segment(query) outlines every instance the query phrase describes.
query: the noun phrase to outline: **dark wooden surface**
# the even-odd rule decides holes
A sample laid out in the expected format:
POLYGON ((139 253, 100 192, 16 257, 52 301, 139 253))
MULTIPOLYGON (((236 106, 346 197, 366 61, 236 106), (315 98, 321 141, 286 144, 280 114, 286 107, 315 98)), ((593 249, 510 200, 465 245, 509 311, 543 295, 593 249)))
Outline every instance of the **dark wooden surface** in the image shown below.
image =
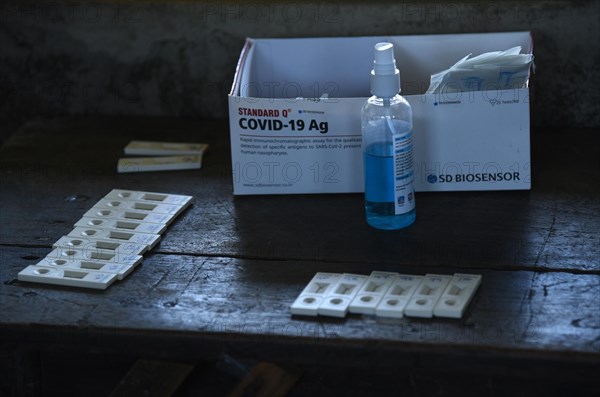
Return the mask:
MULTIPOLYGON (((366 226, 361 194, 233 197, 227 123, 145 118, 84 118, 32 122, 5 144, 0 153, 0 330, 3 367, 14 368, 14 362, 23 363, 15 376, 23 381, 17 388, 6 380, 2 385, 6 390, 34 394, 46 391, 76 392, 41 381, 38 371, 52 372, 45 363, 71 355, 101 357, 129 365, 140 357, 188 362, 217 362, 224 353, 244 358, 294 363, 306 371, 292 394, 365 395, 401 394, 408 395, 587 395, 600 392, 597 374, 600 369, 600 140, 596 131, 535 132, 532 138, 533 190, 525 192, 418 193, 416 223, 405 231, 381 232, 366 226), (17 282, 17 272, 48 254, 52 243, 72 229, 72 224, 113 187, 194 195, 194 205, 169 227, 162 240, 129 277, 100 292, 17 282), (414 274, 468 272, 481 273, 484 281, 463 320, 383 319, 353 314, 342 320, 290 316, 288 307, 316 271, 369 273, 376 269, 414 274), (116 174, 116 161, 132 138, 211 143, 201 170, 158 173, 116 174), (335 375, 340 367, 352 377, 335 375)), ((223 393, 193 379, 179 392, 193 394, 199 390, 223 393)), ((229 379, 204 373, 207 380, 229 379)))

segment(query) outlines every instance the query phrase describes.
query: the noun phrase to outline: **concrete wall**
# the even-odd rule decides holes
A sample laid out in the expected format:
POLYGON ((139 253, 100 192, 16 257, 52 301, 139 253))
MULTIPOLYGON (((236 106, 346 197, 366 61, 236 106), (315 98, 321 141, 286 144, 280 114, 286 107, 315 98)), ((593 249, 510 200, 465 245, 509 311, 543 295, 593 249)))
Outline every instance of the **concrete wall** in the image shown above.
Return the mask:
POLYGON ((25 120, 32 117, 49 117, 70 114, 110 114, 176 116, 200 118, 227 118, 226 100, 238 56, 246 37, 357 36, 531 30, 534 36, 537 69, 533 110, 533 127, 600 127, 600 78, 596 65, 600 64, 599 28, 600 6, 599 1, 560 2, 550 1, 516 2, 511 1, 425 2, 305 3, 230 3, 193 1, 183 2, 14 2, 0 3, 0 120, 11 122, 25 120))

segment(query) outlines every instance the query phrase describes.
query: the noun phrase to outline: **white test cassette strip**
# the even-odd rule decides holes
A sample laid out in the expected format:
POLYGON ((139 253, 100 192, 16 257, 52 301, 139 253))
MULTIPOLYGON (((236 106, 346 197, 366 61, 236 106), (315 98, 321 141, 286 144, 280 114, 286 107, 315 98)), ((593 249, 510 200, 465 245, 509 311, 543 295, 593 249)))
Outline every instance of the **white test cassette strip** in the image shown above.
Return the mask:
POLYGON ((105 199, 126 200, 162 204, 172 204, 182 206, 188 206, 193 200, 193 196, 186 195, 168 194, 152 192, 138 191, 119 189, 112 189, 107 195, 102 198, 105 199))
POLYGON ((122 210, 103 208, 92 208, 83 215, 83 217, 102 218, 131 221, 150 223, 155 223, 169 225, 174 218, 172 215, 166 214, 151 213, 133 210, 122 210))
POLYGON ((430 318, 434 317, 461 318, 481 283, 482 275, 457 273, 453 275, 426 274, 425 276, 400 274, 391 272, 373 271, 368 277, 363 275, 331 273, 317 273, 290 307, 293 314, 316 316, 321 315, 343 318, 347 313, 374 314, 379 317, 395 318, 410 317, 430 318))
POLYGON ((433 311, 434 316, 452 318, 461 318, 464 312, 478 288, 481 282, 481 275, 455 273, 446 288, 433 311))
POLYGON ((18 280, 90 288, 104 289, 117 279, 123 279, 143 260, 142 254, 156 245, 170 222, 193 202, 192 196, 118 189, 113 189, 91 209, 75 224, 75 228, 66 236, 61 237, 53 246, 53 250, 36 265, 28 266, 19 273, 18 280))
POLYGON ((375 311, 376 316, 382 317, 401 318, 404 316, 404 310, 410 299, 423 279, 423 276, 414 275, 398 274, 379 303, 375 311))
POLYGON ((165 214, 176 217, 188 207, 175 204, 160 204, 142 201, 132 201, 120 199, 107 199, 103 198, 94 205, 93 209, 112 209, 129 211, 130 210, 146 213, 165 214))
POLYGON ((358 292, 356 296, 352 301, 348 309, 350 313, 375 314, 377 306, 395 279, 398 274, 393 272, 373 271, 358 292))
POLYGON ((318 272, 306 286, 291 306, 291 313, 296 315, 317 316, 318 314, 318 308, 342 275, 338 273, 334 273, 318 272))
POLYGON ((143 257, 140 255, 135 255, 123 253, 117 251, 97 250, 88 251, 76 248, 56 248, 49 253, 38 265, 46 265, 42 262, 50 263, 56 260, 61 260, 72 261, 81 260, 96 261, 102 263, 117 263, 130 266, 136 266, 142 262, 143 257))
POLYGON ((368 277, 365 275, 352 274, 344 273, 338 280, 331 291, 329 292, 320 305, 318 309, 318 314, 326 316, 338 317, 342 318, 346 316, 350 304, 365 281, 368 277))
POLYGON ((30 265, 18 273, 17 279, 21 281, 49 284, 89 288, 104 290, 117 279, 117 275, 112 273, 106 273, 95 271, 90 271, 67 269, 61 269, 54 267, 49 267, 30 265))
POLYGON ((145 141, 133 140, 124 148, 124 153, 128 155, 149 155, 154 156, 183 155, 201 155, 208 149, 209 145, 205 143, 190 143, 168 142, 145 141))
POLYGON ((202 156, 198 155, 188 156, 175 156, 153 157, 142 157, 120 158, 117 165, 117 173, 123 173, 150 172, 200 169, 202 164, 202 156))
POLYGON ((84 238, 79 238, 66 236, 62 236, 58 241, 53 244, 53 249, 59 248, 63 249, 76 248, 86 251, 109 251, 107 252, 115 251, 122 254, 141 255, 148 250, 148 246, 141 244, 137 244, 129 242, 125 242, 84 238))
POLYGON ((426 318, 430 318, 433 317, 433 310, 449 282, 452 277, 447 275, 426 274, 405 308, 404 313, 406 316, 426 318))
POLYGON ((119 230, 108 230, 99 228, 85 227, 75 227, 68 235, 68 237, 77 238, 82 238, 103 240, 123 243, 128 242, 144 245, 149 249, 151 249, 157 244, 161 237, 160 235, 155 234, 137 233, 119 230))
POLYGON ((166 230, 166 224, 154 223, 148 223, 135 221, 106 218, 92 218, 84 217, 74 224, 75 227, 95 227, 110 230, 123 230, 138 233, 161 234, 166 230))
POLYGON ((54 258, 54 259, 46 257, 37 264, 38 267, 50 267, 60 269, 80 270, 87 272, 98 272, 116 274, 118 279, 121 280, 134 270, 138 263, 132 264, 127 264, 104 261, 67 258, 54 258))

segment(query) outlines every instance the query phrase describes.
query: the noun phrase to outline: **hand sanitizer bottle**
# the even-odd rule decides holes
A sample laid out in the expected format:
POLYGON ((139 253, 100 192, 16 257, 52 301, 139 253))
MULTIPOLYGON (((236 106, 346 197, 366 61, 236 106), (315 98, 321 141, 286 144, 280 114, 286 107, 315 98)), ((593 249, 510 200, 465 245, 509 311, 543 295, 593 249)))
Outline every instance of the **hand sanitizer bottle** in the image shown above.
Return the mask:
POLYGON ((400 95, 400 75, 395 63, 392 43, 377 43, 375 47, 374 67, 371 73, 371 92, 373 96, 369 98, 363 107, 361 116, 365 190, 365 204, 367 223, 377 229, 392 230, 408 226, 415 221, 415 197, 413 189, 413 177, 412 110, 408 102, 400 95))

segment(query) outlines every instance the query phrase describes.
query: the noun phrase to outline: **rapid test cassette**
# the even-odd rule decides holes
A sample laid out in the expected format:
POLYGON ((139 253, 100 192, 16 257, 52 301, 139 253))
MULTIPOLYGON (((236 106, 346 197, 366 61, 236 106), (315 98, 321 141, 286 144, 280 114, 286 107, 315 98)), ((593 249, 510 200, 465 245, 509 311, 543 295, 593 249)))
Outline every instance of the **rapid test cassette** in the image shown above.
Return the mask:
POLYGON ((169 215, 173 218, 177 216, 184 211, 187 206, 185 206, 174 204, 165 204, 153 202, 128 200, 122 199, 103 198, 92 208, 97 209, 109 209, 129 211, 133 211, 150 214, 150 213, 159 214, 164 214, 169 215))
POLYGON ((404 311, 405 316, 428 318, 433 317, 433 310, 449 282, 452 276, 433 274, 427 274, 423 279, 410 299, 404 311))
POLYGON ((75 270, 75 271, 96 272, 108 273, 115 274, 119 280, 123 279, 133 271, 139 262, 127 264, 100 260, 96 260, 67 258, 45 258, 35 266, 42 267, 75 270))
POLYGON ((464 274, 458 273, 453 276, 433 310, 433 314, 437 317, 461 318, 478 288, 481 283, 481 276, 473 274, 464 274))
POLYGON ((62 269, 54 267, 49 267, 30 265, 18 273, 18 280, 23 281, 38 283, 50 284, 67 286, 80 287, 104 290, 117 279, 117 275, 112 273, 106 273, 95 271, 76 270, 68 269, 62 269))
POLYGON ((123 230, 138 233, 157 234, 161 234, 166 230, 167 226, 166 224, 154 223, 149 223, 136 221, 116 219, 106 218, 100 218, 84 217, 75 224, 75 227, 95 227, 110 230, 123 230))
POLYGON ((161 237, 159 234, 137 233, 121 230, 111 230, 89 227, 75 227, 68 235, 68 237, 77 238, 96 239, 122 243, 129 242, 137 244, 145 245, 148 249, 152 249, 157 244, 161 237))
POLYGON ((291 306, 291 313, 298 315, 317 316, 319 307, 325 298, 333 288, 341 276, 339 273, 334 273, 318 272, 306 286, 291 306))
POLYGON ((117 173, 155 172, 160 171, 190 170, 200 169, 202 164, 202 156, 174 156, 150 157, 122 158, 118 160, 117 169, 117 173))
POLYGON ((125 200, 159 204, 168 204, 186 207, 193 202, 193 196, 183 195, 168 194, 160 193, 114 189, 102 198, 104 199, 125 200))
POLYGON ((169 142, 145 141, 133 140, 124 148, 124 153, 128 155, 148 155, 152 156, 201 155, 208 149, 209 145, 205 143, 191 143, 169 142))
POLYGON ((155 223, 169 225, 174 218, 172 215, 133 210, 123 210, 93 207, 82 216, 85 218, 94 218, 111 219, 127 221, 132 221, 150 223, 155 223))
POLYGON ((49 263, 56 260, 74 261, 79 260, 96 261, 104 263, 116 263, 131 266, 136 266, 143 261, 143 257, 140 255, 136 255, 121 253, 117 251, 99 250, 93 250, 89 251, 76 248, 56 248, 49 253, 40 263, 41 266, 45 262, 49 263))
POLYGON ((96 251, 100 252, 104 251, 111 252, 117 252, 121 254, 141 255, 148 250, 148 246, 144 244, 137 244, 129 242, 124 242, 86 238, 82 238, 63 236, 52 245, 54 249, 59 248, 63 249, 76 248, 86 251, 96 251))

